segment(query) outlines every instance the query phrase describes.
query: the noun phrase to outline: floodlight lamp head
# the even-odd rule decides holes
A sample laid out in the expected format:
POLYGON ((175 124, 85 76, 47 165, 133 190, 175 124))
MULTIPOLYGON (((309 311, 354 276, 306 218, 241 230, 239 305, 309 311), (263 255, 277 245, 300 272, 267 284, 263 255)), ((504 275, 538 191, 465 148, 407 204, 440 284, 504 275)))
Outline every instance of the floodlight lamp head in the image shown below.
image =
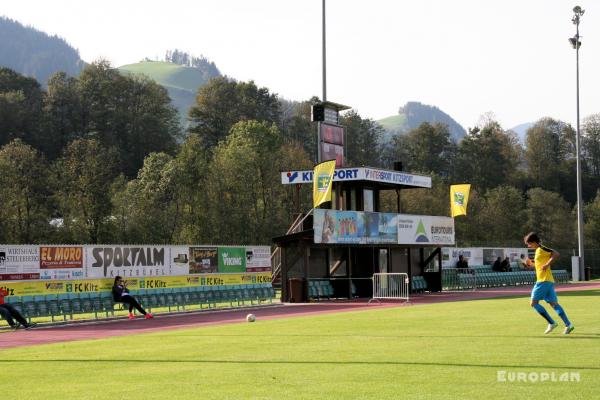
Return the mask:
POLYGON ((574 50, 581 46, 581 42, 579 41, 577 37, 573 37, 568 39, 570 43, 574 50))

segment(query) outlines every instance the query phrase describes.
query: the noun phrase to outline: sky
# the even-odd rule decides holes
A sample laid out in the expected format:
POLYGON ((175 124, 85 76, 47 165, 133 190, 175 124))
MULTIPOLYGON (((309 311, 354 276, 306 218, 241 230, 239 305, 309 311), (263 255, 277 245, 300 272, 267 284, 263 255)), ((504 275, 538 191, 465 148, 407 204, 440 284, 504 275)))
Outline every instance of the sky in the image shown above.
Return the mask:
MULTIPOLYGON (((378 119, 397 114, 400 107, 410 100, 437 106, 466 128, 476 126, 483 114, 491 112, 505 129, 548 116, 576 125, 576 53, 567 40, 576 33, 571 21, 573 6, 580 5, 585 11, 580 24, 580 100, 581 120, 600 111, 600 3, 596 0, 326 0, 327 100, 351 106, 364 118, 378 119)), ((50 34, 62 37, 80 52, 80 57, 88 63, 103 57, 116 67, 137 62, 144 58, 163 59, 166 50, 176 48, 197 56, 203 55, 216 64, 221 73, 241 81, 251 80, 288 100, 302 101, 323 94, 322 61, 322 0, 114 0, 92 1, 70 0, 1 0, 0 14, 50 34)))

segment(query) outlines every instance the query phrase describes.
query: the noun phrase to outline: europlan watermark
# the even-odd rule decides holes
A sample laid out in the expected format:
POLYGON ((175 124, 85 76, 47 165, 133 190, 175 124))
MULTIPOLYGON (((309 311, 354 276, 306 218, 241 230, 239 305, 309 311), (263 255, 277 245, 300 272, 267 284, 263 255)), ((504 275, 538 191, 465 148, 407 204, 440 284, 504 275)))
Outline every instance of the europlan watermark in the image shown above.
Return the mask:
POLYGON ((514 383, 518 382, 529 383, 560 382, 581 382, 581 377, 580 372, 576 371, 568 372, 533 371, 517 371, 497 370, 497 381, 505 383, 514 383))

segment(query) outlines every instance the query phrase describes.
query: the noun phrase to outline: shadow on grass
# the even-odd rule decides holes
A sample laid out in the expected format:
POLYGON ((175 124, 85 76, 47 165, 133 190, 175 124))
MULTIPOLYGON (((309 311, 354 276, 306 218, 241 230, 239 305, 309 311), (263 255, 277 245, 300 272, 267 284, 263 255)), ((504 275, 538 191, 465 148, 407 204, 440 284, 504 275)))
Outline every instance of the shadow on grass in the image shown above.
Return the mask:
POLYGON ((195 337, 208 338, 213 337, 217 338, 230 337, 239 337, 246 338, 251 336, 275 338, 282 337, 313 338, 333 338, 337 337, 344 338, 354 338, 363 339, 367 338, 376 339, 409 339, 413 338, 418 339, 456 339, 466 339, 479 338, 484 339, 497 338, 504 339, 508 338, 515 339, 519 338, 536 339, 549 339, 568 340, 585 339, 589 340, 600 339, 600 334, 592 333, 580 333, 576 334, 564 335, 559 336, 555 335, 528 335, 530 336, 522 335, 343 335, 333 334, 329 335, 321 334, 316 335, 314 334, 309 335, 305 334, 279 334, 275 335, 261 334, 257 335, 241 334, 221 334, 217 335, 189 334, 181 334, 167 335, 170 337, 174 336, 181 337, 195 337))
POLYGON ((117 363, 118 365, 129 364, 155 364, 159 363, 166 364, 171 363, 194 364, 226 364, 291 365, 334 365, 345 366, 362 365, 385 366, 410 366, 453 367, 497 368, 516 369, 550 369, 573 370, 596 370, 600 371, 600 366, 577 366, 555 365, 522 365, 488 364, 452 363, 436 362, 389 361, 298 361, 276 360, 259 360, 255 361, 245 360, 188 360, 148 359, 144 360, 126 359, 108 359, 104 360, 96 359, 48 359, 44 360, 12 359, 0 359, 0 365, 11 363, 82 363, 117 363))
MULTIPOLYGON (((492 293, 492 296, 488 297, 472 298, 464 297, 466 298, 457 298, 448 302, 461 301, 470 301, 493 300, 515 299, 520 298, 524 298, 529 300, 531 290, 533 289, 533 285, 527 289, 527 292, 519 293, 512 293, 500 294, 492 293)), ((557 291, 557 295, 560 303, 560 297, 598 297, 600 294, 600 289, 578 290, 574 289, 571 291, 557 291)), ((466 292, 462 293, 485 293, 485 289, 484 291, 466 292)))
POLYGON ((592 297, 596 296, 596 297, 600 295, 600 290, 586 290, 584 291, 578 291, 562 292, 558 292, 557 295, 559 299, 559 302, 561 297, 592 297))

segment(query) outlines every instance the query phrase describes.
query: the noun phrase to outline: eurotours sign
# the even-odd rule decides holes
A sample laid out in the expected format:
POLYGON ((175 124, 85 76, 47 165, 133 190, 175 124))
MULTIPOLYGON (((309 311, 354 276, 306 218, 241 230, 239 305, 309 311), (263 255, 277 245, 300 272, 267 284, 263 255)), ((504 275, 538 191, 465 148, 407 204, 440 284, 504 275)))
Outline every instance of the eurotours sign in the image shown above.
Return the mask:
MULTIPOLYGON (((411 174, 403 172, 378 169, 372 168, 361 167, 359 168, 340 168, 335 170, 333 181, 369 181, 383 183, 412 186, 427 188, 432 188, 432 182, 431 177, 427 176, 411 174)), ((312 183, 313 179, 313 170, 298 170, 296 171, 287 171, 281 172, 281 180, 282 184, 303 184, 312 183)))

